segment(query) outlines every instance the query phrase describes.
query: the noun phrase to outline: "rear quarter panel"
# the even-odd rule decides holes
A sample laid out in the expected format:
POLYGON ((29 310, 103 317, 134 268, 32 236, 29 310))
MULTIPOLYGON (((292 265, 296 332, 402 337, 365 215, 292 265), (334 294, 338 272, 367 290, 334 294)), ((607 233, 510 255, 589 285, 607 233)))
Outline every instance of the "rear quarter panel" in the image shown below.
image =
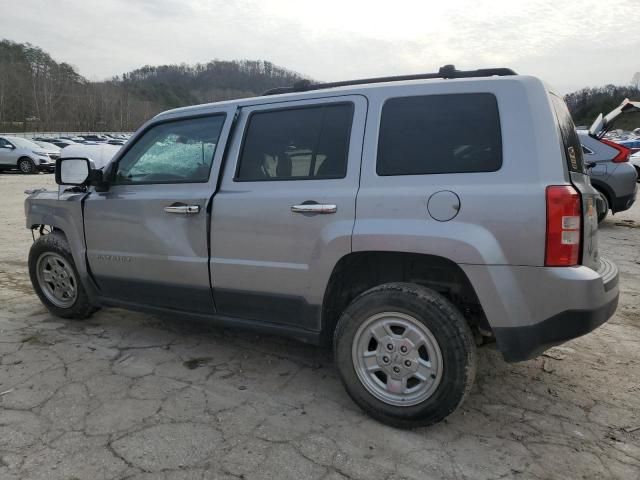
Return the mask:
POLYGON ((563 167, 558 133, 545 86, 537 79, 530 77, 501 77, 489 79, 457 80, 403 86, 369 92, 370 104, 353 241, 353 251, 406 251, 442 256, 460 264, 505 265, 543 265, 545 252, 546 211, 545 192, 546 185, 567 183, 568 175, 563 167), (497 99, 502 137, 503 161, 501 168, 494 172, 391 176, 377 176, 376 161, 381 109, 387 99, 402 96, 465 93, 493 93, 497 99), (432 193, 448 189, 459 195, 461 207, 456 217, 448 222, 435 221, 427 212, 427 202, 432 193))

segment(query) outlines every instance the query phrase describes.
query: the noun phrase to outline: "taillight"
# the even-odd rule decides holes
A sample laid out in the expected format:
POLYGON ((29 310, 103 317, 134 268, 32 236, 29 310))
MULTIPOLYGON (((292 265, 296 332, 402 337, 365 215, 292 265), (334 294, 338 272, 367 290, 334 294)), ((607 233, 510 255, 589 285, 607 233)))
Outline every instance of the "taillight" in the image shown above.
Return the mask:
POLYGON ((628 148, 614 142, 604 139, 600 139, 599 141, 617 150, 618 154, 611 160, 616 163, 628 162, 631 154, 631 149, 628 148))
POLYGON ((581 200, 580 195, 573 186, 564 185, 560 186, 547 186, 546 191, 546 202, 547 218, 545 266, 573 266, 578 264, 580 251, 581 227, 581 200))

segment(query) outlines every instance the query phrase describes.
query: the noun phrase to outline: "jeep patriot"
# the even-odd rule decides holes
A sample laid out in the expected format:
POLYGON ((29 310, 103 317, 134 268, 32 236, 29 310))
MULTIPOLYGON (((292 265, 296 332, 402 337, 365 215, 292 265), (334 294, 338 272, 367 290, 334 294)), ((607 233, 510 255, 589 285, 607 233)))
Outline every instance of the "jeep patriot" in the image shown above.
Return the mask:
POLYGON ((533 358, 549 347, 587 333, 612 317, 618 301, 618 269, 598 253, 596 192, 586 176, 580 143, 565 102, 540 80, 502 68, 460 72, 447 65, 439 73, 320 84, 305 82, 251 98, 173 109, 148 120, 105 167, 97 170, 88 158, 60 158, 56 163, 57 192, 35 192, 25 200, 26 226, 41 233, 29 252, 29 272, 35 291, 49 310, 58 317, 83 319, 106 305, 254 329, 332 346, 342 382, 352 399, 375 419, 400 427, 426 426, 443 419, 461 404, 474 382, 477 345, 494 341, 508 363, 533 358))

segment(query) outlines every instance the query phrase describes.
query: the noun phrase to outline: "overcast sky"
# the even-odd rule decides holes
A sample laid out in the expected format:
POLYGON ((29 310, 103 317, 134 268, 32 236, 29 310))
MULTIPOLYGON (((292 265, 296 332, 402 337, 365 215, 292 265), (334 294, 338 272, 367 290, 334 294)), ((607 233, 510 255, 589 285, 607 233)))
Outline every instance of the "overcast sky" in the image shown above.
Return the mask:
POLYGON ((40 46, 57 60, 71 63, 84 76, 93 80, 105 79, 144 65, 205 62, 212 59, 265 59, 318 80, 335 80, 373 76, 437 71, 438 66, 451 63, 462 69, 504 66, 541 77, 563 93, 587 86, 629 83, 634 73, 640 70, 640 28, 636 19, 640 14, 639 0, 607 2, 600 0, 417 0, 321 0, 98 0, 0 0, 2 15, 0 37, 40 46))

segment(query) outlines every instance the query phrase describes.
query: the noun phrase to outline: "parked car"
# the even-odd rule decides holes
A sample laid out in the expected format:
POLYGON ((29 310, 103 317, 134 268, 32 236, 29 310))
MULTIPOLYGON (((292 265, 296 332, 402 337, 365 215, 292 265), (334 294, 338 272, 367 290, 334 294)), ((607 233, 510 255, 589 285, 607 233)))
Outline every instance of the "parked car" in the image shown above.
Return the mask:
POLYGON ((99 134, 86 134, 84 135, 80 135, 79 137, 86 141, 93 142, 105 142, 109 139, 107 136, 99 134))
POLYGON ((629 149, 630 149, 631 154, 636 154, 634 153, 640 152, 640 138, 635 138, 637 139, 630 139, 622 140, 618 142, 615 143, 617 143, 629 149))
POLYGON ((59 155, 59 153, 61 149, 56 145, 48 142, 42 141, 32 140, 34 144, 35 143, 42 148, 52 152, 57 152, 59 155))
POLYGON ((58 137, 60 140, 69 140, 75 143, 81 143, 79 144, 86 143, 86 140, 78 136, 65 136, 67 135, 58 137))
POLYGON ((628 163, 631 152, 629 148, 620 144, 604 138, 614 127, 616 123, 623 115, 640 113, 640 102, 635 102, 625 99, 619 106, 605 115, 599 114, 587 132, 579 132, 587 165, 590 171, 592 185, 599 191, 603 208, 598 208, 598 221, 601 222, 606 216, 610 208, 613 213, 629 209, 635 200, 637 191, 636 183, 638 175, 633 166, 628 163))
POLYGON ((10 136, 0 137, 0 171, 10 169, 17 169, 26 174, 32 174, 41 171, 45 171, 52 172, 55 167, 55 161, 59 156, 59 149, 54 149, 42 147, 31 141, 20 137, 10 136))
POLYGON ((640 182, 640 152, 639 152, 630 156, 630 163, 635 167, 637 175, 638 176, 637 181, 640 182))
POLYGON ((45 137, 34 137, 31 141, 38 142, 45 142, 54 145, 59 148, 63 148, 71 144, 77 143, 71 140, 65 139, 45 137))
POLYGON ((38 192, 25 199, 26 225, 33 229, 49 224, 53 233, 39 237, 29 252, 29 273, 36 293, 52 313, 63 318, 87 318, 101 306, 118 306, 291 336, 305 341, 333 346, 337 368, 348 393, 358 405, 378 420, 404 428, 433 424, 457 409, 472 388, 476 369, 476 341, 494 341, 506 361, 520 361, 539 356, 545 349, 591 331, 614 315, 619 294, 617 266, 598 254, 596 200, 600 197, 585 173, 579 139, 564 101, 541 81, 503 68, 460 72, 447 65, 439 73, 280 88, 258 97, 183 108, 160 114, 145 124, 101 171, 85 158, 60 158, 55 179, 66 192, 38 192))
POLYGON ((591 178, 591 183, 600 192, 603 207, 598 211, 598 222, 604 221, 610 209, 613 214, 629 209, 635 201, 637 190, 637 181, 638 175, 635 168, 629 163, 630 155, 630 149, 609 140, 591 137, 588 131, 579 129, 578 133, 582 147, 585 162, 589 168, 587 170, 591 178))

